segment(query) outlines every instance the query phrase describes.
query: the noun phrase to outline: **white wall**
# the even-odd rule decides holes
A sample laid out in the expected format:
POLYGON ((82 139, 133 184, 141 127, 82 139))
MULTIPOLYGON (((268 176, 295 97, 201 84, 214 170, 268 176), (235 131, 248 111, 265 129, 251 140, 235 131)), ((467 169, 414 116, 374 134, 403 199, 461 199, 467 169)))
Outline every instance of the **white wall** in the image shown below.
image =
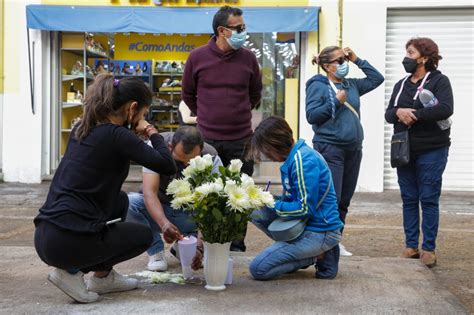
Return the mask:
MULTIPOLYGON (((473 2, 469 0, 454 0, 450 1, 442 0, 344 0, 343 7, 343 46, 350 46, 359 57, 367 60, 383 74, 385 74, 386 22, 387 10, 391 8, 440 7, 452 7, 473 6, 473 2)), ((363 156, 357 190, 378 192, 383 191, 384 153, 384 103, 385 83, 375 90, 361 98, 361 118, 365 133, 365 138, 363 146, 363 156)), ((320 35, 320 49, 330 45, 337 45, 337 39, 339 26, 337 0, 324 0, 320 1, 310 0, 308 5, 321 6, 320 35)), ((304 85, 314 72, 308 61, 315 52, 311 47, 303 47, 302 58, 306 52, 306 61, 302 60, 300 119, 300 136, 310 143, 312 136, 311 128, 306 121, 304 101, 304 85)), ((356 66, 351 65, 349 77, 356 77, 364 75, 356 66)))
POLYGON ((31 31, 30 36, 31 40, 36 42, 36 54, 35 62, 36 66, 35 91, 36 115, 32 114, 31 106, 28 61, 28 51, 26 31, 26 4, 39 3, 39 1, 30 1, 19 0, 5 2, 5 15, 4 68, 5 76, 3 118, 3 165, 4 181, 11 182, 39 183, 41 179, 42 108, 41 77, 41 37, 39 31, 31 31))

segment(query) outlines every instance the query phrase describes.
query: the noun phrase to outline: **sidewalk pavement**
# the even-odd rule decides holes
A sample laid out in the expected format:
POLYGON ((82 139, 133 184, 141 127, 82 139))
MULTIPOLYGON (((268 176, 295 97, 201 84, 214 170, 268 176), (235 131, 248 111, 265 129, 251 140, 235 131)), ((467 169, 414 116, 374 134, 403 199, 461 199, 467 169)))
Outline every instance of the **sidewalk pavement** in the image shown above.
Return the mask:
MULTIPOLYGON (((400 201, 397 191, 378 194, 362 193, 355 196, 351 210, 352 219, 347 228, 344 242, 357 256, 341 258, 340 273, 335 280, 315 280, 313 267, 287 275, 277 280, 264 282, 252 280, 248 271, 248 264, 252 257, 270 242, 250 224, 247 238, 248 252, 244 254, 234 253, 234 283, 221 293, 204 290, 204 283, 183 285, 173 284, 152 285, 141 282, 139 289, 133 291, 104 295, 100 302, 86 305, 75 303, 45 279, 50 268, 37 257, 33 245, 34 228, 32 222, 47 193, 49 182, 37 185, 9 184, 0 183, 0 280, 0 314, 89 313, 95 314, 156 313, 217 313, 336 314, 386 314, 468 314, 473 305, 460 304, 459 296, 469 303, 472 291, 472 260, 467 256, 465 264, 455 266, 459 271, 467 270, 457 278, 462 285, 456 286, 445 281, 444 272, 451 272, 448 260, 434 271, 425 267, 417 260, 391 258, 400 241, 400 201), (452 295, 458 288, 462 295, 452 295)), ((452 245, 450 239, 453 234, 456 240, 463 239, 472 245, 474 211, 472 193, 445 193, 442 200, 442 217, 455 223, 449 227, 442 227, 441 233, 446 236, 446 253, 452 245)), ((144 269, 148 257, 144 254, 117 266, 119 272, 131 275, 144 269)), ((180 272, 179 262, 169 256, 170 272, 180 272)), ((126 183, 123 188, 128 191, 137 191, 139 183, 126 183)), ((465 248, 461 255, 468 255, 469 249, 465 248)), ((202 270, 196 275, 203 279, 202 270)))

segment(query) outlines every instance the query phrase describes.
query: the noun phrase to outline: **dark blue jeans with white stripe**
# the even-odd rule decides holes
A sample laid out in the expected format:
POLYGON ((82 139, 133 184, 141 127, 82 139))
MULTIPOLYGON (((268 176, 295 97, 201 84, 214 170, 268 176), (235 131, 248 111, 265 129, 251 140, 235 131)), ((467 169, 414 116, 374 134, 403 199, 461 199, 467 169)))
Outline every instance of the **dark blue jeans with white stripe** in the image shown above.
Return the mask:
POLYGON ((428 251, 434 251, 436 247, 436 241, 439 223, 439 200, 441 192, 442 182, 442 176, 446 166, 448 157, 449 147, 445 147, 417 154, 412 154, 409 164, 405 166, 397 168, 398 181, 400 188, 401 196, 403 203, 403 222, 407 248, 418 248, 419 243, 420 225, 420 204, 422 212, 422 226, 423 238, 422 249, 428 251))

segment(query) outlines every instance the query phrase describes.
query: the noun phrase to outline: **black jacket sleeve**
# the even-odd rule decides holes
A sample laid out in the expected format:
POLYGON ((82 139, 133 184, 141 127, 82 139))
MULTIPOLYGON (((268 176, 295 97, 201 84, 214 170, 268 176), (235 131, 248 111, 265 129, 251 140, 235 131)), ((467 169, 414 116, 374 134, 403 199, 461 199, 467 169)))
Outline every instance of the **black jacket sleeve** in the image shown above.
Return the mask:
POLYGON ((153 171, 165 175, 171 175, 176 174, 176 167, 170 151, 167 146, 162 136, 158 134, 154 134, 150 138, 153 147, 151 147, 127 129, 123 127, 117 127, 114 132, 114 145, 120 154, 153 171))

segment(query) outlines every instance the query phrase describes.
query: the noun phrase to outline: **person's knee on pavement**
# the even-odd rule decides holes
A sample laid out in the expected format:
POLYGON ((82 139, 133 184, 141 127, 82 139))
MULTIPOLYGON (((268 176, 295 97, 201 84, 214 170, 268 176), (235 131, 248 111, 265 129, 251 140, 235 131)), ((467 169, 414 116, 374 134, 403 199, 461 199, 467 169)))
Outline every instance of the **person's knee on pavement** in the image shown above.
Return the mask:
POLYGON ((270 280, 271 279, 267 277, 267 270, 262 267, 262 260, 258 258, 258 256, 250 263, 249 268, 250 273, 255 280, 259 280, 262 281, 266 280, 270 280))

